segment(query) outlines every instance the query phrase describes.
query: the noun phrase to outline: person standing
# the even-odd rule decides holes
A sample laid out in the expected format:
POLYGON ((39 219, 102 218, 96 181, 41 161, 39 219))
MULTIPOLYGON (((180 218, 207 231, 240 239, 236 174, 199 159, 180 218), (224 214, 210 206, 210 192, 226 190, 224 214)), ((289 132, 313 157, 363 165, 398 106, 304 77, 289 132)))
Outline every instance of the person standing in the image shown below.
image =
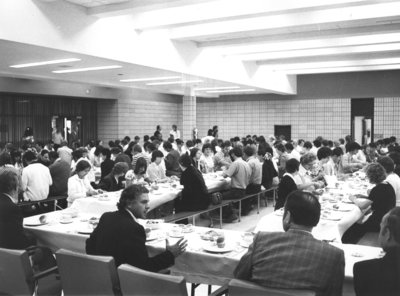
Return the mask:
POLYGON ((172 125, 172 129, 169 134, 170 134, 171 138, 172 136, 174 140, 181 139, 181 135, 179 130, 177 129, 177 125, 173 124, 175 125, 172 125))

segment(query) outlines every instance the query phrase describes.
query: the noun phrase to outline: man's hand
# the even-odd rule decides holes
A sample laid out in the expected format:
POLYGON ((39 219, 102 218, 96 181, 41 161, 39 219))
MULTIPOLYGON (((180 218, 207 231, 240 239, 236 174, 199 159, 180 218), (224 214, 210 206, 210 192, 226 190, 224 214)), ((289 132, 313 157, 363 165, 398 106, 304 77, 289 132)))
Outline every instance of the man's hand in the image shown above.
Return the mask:
POLYGON ((168 238, 166 241, 166 250, 170 251, 174 256, 174 257, 178 257, 180 255, 184 252, 185 252, 187 245, 187 240, 185 240, 182 238, 179 240, 173 245, 170 244, 168 238))

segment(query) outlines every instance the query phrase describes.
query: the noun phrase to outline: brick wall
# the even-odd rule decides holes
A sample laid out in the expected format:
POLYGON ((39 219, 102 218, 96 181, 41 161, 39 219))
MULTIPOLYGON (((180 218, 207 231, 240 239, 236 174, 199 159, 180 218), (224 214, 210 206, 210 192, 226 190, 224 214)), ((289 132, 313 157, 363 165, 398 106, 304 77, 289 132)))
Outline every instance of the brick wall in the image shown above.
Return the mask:
POLYGON ((292 138, 297 139, 301 138, 311 140, 320 135, 329 139, 336 140, 350 133, 351 103, 350 99, 340 98, 330 99, 272 99, 261 96, 257 96, 254 98, 242 96, 238 97, 228 97, 216 99, 197 99, 197 123, 199 130, 199 135, 202 137, 206 135, 208 129, 214 125, 218 125, 220 138, 227 139, 237 135, 242 136, 249 134, 254 134, 267 136, 274 134, 274 125, 292 125, 292 138))
POLYGON ((136 90, 122 90, 117 93, 115 100, 98 100, 98 113, 99 111, 98 121, 99 139, 101 139, 106 143, 110 140, 121 139, 127 135, 132 138, 137 135, 143 138, 144 134, 153 135, 157 125, 161 125, 164 138, 168 137, 172 124, 178 124, 178 129, 182 130, 182 97, 174 95, 164 94, 134 89, 136 90))
MULTIPOLYGON (((384 98, 375 98, 374 103, 374 135, 381 135, 383 138, 393 136, 393 135, 400 139, 400 97, 388 97, 384 98)), ((376 140, 381 137, 375 137, 375 141, 376 140)))

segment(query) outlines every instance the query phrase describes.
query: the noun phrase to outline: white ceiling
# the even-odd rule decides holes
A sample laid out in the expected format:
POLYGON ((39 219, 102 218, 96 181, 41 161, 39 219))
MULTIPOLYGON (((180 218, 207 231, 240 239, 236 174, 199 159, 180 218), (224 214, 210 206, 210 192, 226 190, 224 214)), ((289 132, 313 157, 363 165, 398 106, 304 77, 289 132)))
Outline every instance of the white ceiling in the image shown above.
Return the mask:
POLYGON ((185 86, 147 86, 143 83, 124 84, 118 80, 138 77, 179 75, 184 79, 200 79, 204 81, 198 86, 239 86, 243 88, 255 88, 257 92, 274 92, 273 88, 263 87, 261 78, 253 73, 266 73, 288 77, 292 75, 400 69, 400 1, 383 0, 379 1, 365 0, 293 0, 289 1, 253 0, 170 0, 41 0, 47 5, 56 5, 61 2, 83 9, 88 18, 111 21, 122 17, 129 18, 129 28, 124 28, 139 36, 157 36, 158 31, 175 45, 184 47, 183 64, 187 65, 187 71, 179 67, 175 70, 162 64, 156 64, 149 67, 116 59, 111 60, 78 53, 74 53, 7 41, 0 41, 0 63, 1 75, 73 81, 82 81, 98 85, 145 88, 158 91, 183 94, 185 86), (122 65, 122 69, 64 74, 55 74, 51 71, 61 66, 57 65, 19 69, 10 69, 8 65, 41 60, 59 59, 65 57, 78 57, 83 61, 71 63, 72 67, 80 67, 115 64, 122 65), (227 73, 226 81, 217 66, 219 60, 242 64, 249 77, 241 81, 229 78, 232 73, 227 73), (199 71, 199 66, 193 67, 192 59, 199 56, 211 57, 212 62, 207 67, 209 71, 199 71))

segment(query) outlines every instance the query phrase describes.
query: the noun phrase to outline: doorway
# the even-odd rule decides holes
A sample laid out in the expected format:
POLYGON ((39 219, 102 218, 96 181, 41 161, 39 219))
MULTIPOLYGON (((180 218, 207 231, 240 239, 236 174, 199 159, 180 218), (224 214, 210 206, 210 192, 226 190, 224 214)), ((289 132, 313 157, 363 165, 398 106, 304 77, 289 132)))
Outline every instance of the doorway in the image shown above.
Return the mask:
POLYGON ((67 141, 70 147, 76 148, 81 146, 81 132, 82 128, 81 123, 82 116, 53 116, 51 122, 53 140, 54 142, 54 135, 57 130, 60 131, 64 140, 67 141))
POLYGON ((351 127, 352 137, 354 141, 362 145, 366 145, 373 142, 373 137, 374 115, 374 98, 367 98, 365 99, 351 99, 351 127))
POLYGON ((290 141, 291 139, 291 125, 274 125, 274 133, 277 138, 283 136, 284 136, 286 141, 290 141))

